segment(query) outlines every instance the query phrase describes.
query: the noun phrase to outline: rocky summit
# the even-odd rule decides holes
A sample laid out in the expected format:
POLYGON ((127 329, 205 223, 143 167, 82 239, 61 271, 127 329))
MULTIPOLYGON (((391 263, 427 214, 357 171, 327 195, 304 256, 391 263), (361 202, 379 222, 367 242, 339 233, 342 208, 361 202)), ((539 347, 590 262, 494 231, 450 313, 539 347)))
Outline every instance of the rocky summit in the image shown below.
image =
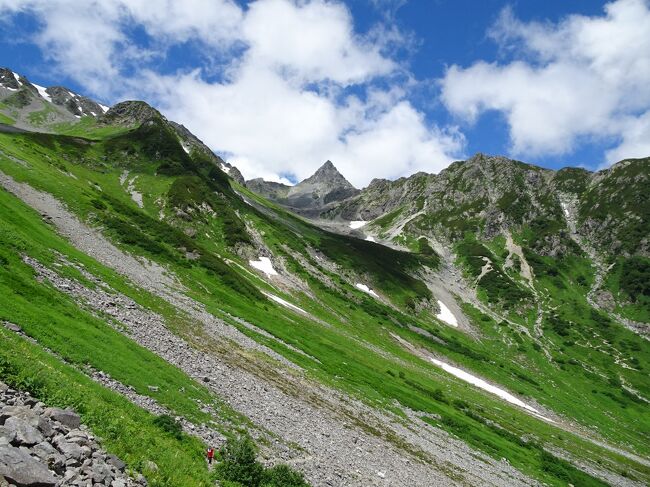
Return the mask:
POLYGON ((353 187, 337 169, 332 162, 328 160, 310 177, 301 181, 293 187, 280 183, 265 181, 261 179, 247 180, 246 185, 253 191, 298 213, 304 215, 315 216, 346 199, 359 194, 359 190, 353 187))
POLYGON ((39 87, 8 68, 0 73, 0 486, 204 486, 245 487, 606 486, 636 487, 650 484, 650 252, 650 158, 626 159, 597 172, 576 168, 551 170, 497 155, 478 154, 434 174, 421 172, 394 180, 376 179, 359 191, 329 161, 296 186, 245 179, 223 154, 216 154, 187 126, 171 120, 143 101, 122 101, 109 108, 63 87, 39 87))

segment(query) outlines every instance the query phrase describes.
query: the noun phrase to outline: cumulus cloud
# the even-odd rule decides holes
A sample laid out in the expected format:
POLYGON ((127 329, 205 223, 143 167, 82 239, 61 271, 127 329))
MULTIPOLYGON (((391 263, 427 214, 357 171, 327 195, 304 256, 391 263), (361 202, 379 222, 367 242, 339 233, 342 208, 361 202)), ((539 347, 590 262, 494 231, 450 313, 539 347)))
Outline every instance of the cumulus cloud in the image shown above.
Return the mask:
POLYGON ((224 48, 236 42, 243 11, 230 0, 185 0, 181 2, 170 0, 109 0, 80 2, 75 0, 0 0, 0 15, 6 18, 18 13, 32 14, 41 26, 32 40, 42 51, 45 58, 56 63, 59 68, 95 94, 102 96, 111 96, 120 88, 123 71, 128 68, 136 68, 152 58, 164 56, 166 47, 171 44, 177 44, 191 40, 197 40, 213 48, 224 48), (131 36, 133 28, 142 28, 149 36, 149 46, 138 45, 131 36))
POLYGON ((560 154, 569 153, 583 138, 617 141, 618 147, 606 152, 609 163, 623 157, 638 157, 650 154, 642 137, 648 133, 648 120, 650 112, 650 92, 647 88, 650 78, 650 10, 645 0, 619 0, 606 5, 602 16, 592 17, 573 15, 556 24, 519 21, 507 8, 489 34, 515 60, 504 64, 479 61, 468 67, 450 66, 441 82, 443 103, 450 111, 471 123, 488 110, 500 111, 506 116, 510 129, 512 151, 519 155, 560 154))
POLYGON ((463 147, 463 138, 455 129, 435 127, 407 100, 411 76, 389 53, 406 38, 393 28, 377 25, 364 36, 356 33, 351 12, 340 2, 328 0, 258 0, 250 2, 245 9, 230 0, 192 0, 187 2, 131 0, 107 0, 82 4, 74 0, 0 0, 0 12, 26 12, 35 15, 42 24, 35 41, 62 70, 96 94, 108 94, 113 98, 140 97, 159 106, 169 118, 181 122, 238 167, 247 178, 260 177, 278 180, 281 175, 292 175, 301 180, 328 159, 332 159, 344 175, 360 187, 374 177, 396 178, 418 170, 435 171, 444 168, 463 147), (190 72, 164 73, 154 70, 156 56, 164 56, 168 47, 183 44, 184 48, 202 49, 203 64, 190 72), (215 76, 204 68, 218 55, 222 69, 215 76), (135 29, 146 32, 146 43, 131 34, 135 29))

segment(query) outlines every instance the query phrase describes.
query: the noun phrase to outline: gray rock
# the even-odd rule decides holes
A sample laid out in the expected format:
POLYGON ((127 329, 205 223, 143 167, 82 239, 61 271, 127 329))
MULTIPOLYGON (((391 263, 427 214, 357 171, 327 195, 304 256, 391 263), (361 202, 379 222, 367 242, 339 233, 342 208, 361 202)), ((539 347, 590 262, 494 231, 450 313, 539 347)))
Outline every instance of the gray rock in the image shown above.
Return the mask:
POLYGON ((74 460, 80 462, 83 457, 83 452, 80 446, 75 443, 64 441, 60 441, 57 446, 60 452, 65 456, 67 460, 74 460))
POLYGON ((109 454, 106 460, 109 465, 111 465, 120 471, 124 471, 125 467, 126 467, 126 463, 124 462, 116 456, 111 454, 109 454))
POLYGON ((5 445, 9 444, 14 441, 15 437, 15 431, 7 430, 4 426, 0 426, 0 445, 5 445))
POLYGON ((74 412, 69 410, 65 410, 58 408, 49 408, 45 410, 45 416, 50 418, 61 423, 69 428, 78 428, 80 425, 80 419, 79 415, 74 412))
POLYGON ((112 482, 113 478, 110 468, 102 461, 96 461, 92 466, 92 476, 93 482, 98 483, 109 484, 112 482))
POLYGON ((27 406, 21 405, 12 405, 3 407, 0 411, 0 425, 4 424, 6 420, 12 417, 18 417, 26 420, 30 425, 35 426, 38 424, 38 418, 37 414, 32 411, 32 409, 27 406))
POLYGON ((37 429, 46 437, 50 437, 54 435, 54 430, 49 419, 46 418, 42 416, 41 415, 38 419, 37 429))
POLYGON ((36 445, 35 445, 32 451, 38 457, 44 460, 58 456, 58 452, 51 444, 46 441, 44 441, 36 445))
POLYGON ((14 439, 10 442, 17 446, 23 445, 28 446, 34 445, 43 441, 44 438, 40 432, 26 421, 19 417, 15 416, 6 420, 4 427, 9 436, 13 435, 14 439))
POLYGON ((57 482, 54 476, 45 465, 20 449, 9 446, 2 446, 0 449, 0 476, 21 487, 54 487, 57 482))
POLYGON ((8 322, 4 322, 4 325, 7 329, 16 333, 20 333, 22 332, 22 328, 19 326, 13 323, 8 322))

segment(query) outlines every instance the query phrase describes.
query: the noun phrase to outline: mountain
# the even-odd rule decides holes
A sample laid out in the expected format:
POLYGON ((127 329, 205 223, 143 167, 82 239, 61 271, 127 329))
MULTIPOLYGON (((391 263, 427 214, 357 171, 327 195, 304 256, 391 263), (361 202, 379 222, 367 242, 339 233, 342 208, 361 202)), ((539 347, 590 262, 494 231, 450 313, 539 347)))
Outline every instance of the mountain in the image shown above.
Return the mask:
POLYGON ((253 191, 302 215, 317 215, 341 201, 356 195, 360 192, 355 188, 341 175, 332 162, 328 160, 310 177, 293 186, 289 186, 281 183, 267 182, 260 178, 247 181, 246 185, 253 191))
POLYGON ((21 128, 45 127, 57 124, 71 123, 85 116, 92 117, 97 117, 106 112, 109 108, 86 97, 75 93, 61 86, 55 86, 46 88, 32 83, 26 78, 6 68, 0 68, 0 123, 12 125, 21 128))
POLYGON ((469 160, 454 163, 437 175, 421 173, 394 181, 374 180, 357 196, 330 209, 321 216, 328 218, 340 217, 347 220, 379 220, 374 226, 379 233, 389 234, 399 227, 401 232, 443 239, 448 242, 462 237, 465 231, 476 232, 488 239, 526 224, 536 226, 536 247, 548 256, 567 251, 567 237, 573 224, 578 235, 585 238, 607 256, 639 254, 650 257, 648 237, 650 233, 647 216, 650 211, 650 202, 646 196, 648 184, 648 159, 622 161, 608 169, 593 173, 583 169, 569 168, 555 171, 504 158, 478 154, 469 160))
POLYGON ((623 161, 595 174, 581 169, 549 170, 505 158, 480 155, 455 163, 437 175, 421 173, 395 181, 375 180, 361 192, 353 189, 330 163, 293 188, 274 186, 280 196, 267 199, 224 172, 225 163, 184 127, 169 120, 144 102, 126 101, 101 114, 58 123, 0 129, 0 423, 0 477, 18 456, 51 483, 73 475, 107 479, 121 462, 134 485, 267 485, 288 486, 365 485, 641 486, 650 483, 650 342, 650 260, 647 253, 649 159, 623 161), (54 433, 50 407, 75 409, 87 435, 54 433), (290 196, 301 202, 316 200, 296 214, 278 203, 290 196), (203 457, 207 446, 218 448, 217 467, 210 470, 203 457))

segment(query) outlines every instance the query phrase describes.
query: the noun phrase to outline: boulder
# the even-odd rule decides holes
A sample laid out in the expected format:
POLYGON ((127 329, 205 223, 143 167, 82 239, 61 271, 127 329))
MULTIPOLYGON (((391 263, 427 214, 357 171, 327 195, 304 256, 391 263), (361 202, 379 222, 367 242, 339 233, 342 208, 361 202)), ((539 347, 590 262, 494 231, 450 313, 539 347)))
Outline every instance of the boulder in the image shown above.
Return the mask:
POLYGON ((40 432, 46 437, 50 437, 54 435, 54 430, 51 424, 50 420, 42 416, 40 416, 38 420, 37 427, 40 432))
POLYGON ((58 451, 49 443, 46 441, 44 441, 34 446, 32 451, 37 457, 42 459, 46 461, 50 458, 55 457, 59 455, 58 451))
POLYGON ((102 461, 95 461, 92 466, 92 478, 94 483, 106 484, 110 484, 112 482, 113 478, 110 468, 102 461))
POLYGON ((17 446, 30 446, 42 442, 44 438, 41 433, 24 419, 14 415, 5 421, 4 428, 9 437, 14 436, 14 439, 10 442, 17 446))
POLYGON ((57 446, 60 452, 65 456, 67 460, 71 459, 77 461, 75 462, 80 462, 84 455, 82 450, 80 446, 75 443, 60 441, 57 446))
POLYGON ((14 417, 18 417, 24 419, 28 421, 30 425, 35 426, 38 424, 38 416, 30 407, 21 405, 15 405, 11 406, 5 406, 0 409, 0 425, 3 425, 9 418, 14 417))
POLYGON ((116 456, 111 454, 109 454, 106 460, 108 464, 113 466, 114 467, 119 471, 124 471, 124 470, 126 466, 125 462, 124 462, 116 456))
POLYGON ((56 408, 47 408, 45 411, 45 416, 57 421, 71 429, 78 428, 80 425, 80 416, 73 411, 56 408))
POLYGON ((21 487, 54 487, 57 481, 53 475, 44 464, 32 457, 27 453, 17 448, 9 446, 0 446, 0 477, 4 477, 8 481, 21 487))

